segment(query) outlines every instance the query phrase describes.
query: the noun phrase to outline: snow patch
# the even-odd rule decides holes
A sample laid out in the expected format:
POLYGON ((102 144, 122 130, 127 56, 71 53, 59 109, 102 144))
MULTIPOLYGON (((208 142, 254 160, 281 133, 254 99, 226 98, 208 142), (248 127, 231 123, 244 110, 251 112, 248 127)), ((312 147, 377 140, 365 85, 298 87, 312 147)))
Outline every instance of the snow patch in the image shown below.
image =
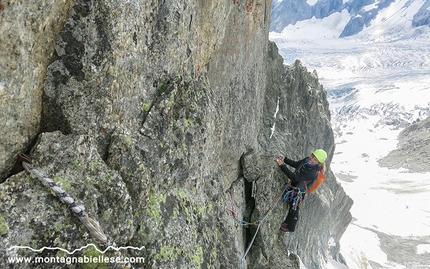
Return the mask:
POLYGON ((374 3, 366 6, 365 6, 361 9, 364 11, 369 11, 373 9, 376 9, 377 7, 377 2, 374 3))
POLYGON ((430 244, 421 244, 417 246, 417 254, 421 254, 430 253, 430 244))
POLYGON ((368 261, 373 261, 378 263, 383 266, 387 263, 387 256, 380 248, 380 242, 377 235, 370 231, 361 228, 355 225, 349 225, 349 232, 344 234, 340 242, 341 244, 341 252, 345 259, 349 269, 372 268, 368 261))
POLYGON ((305 2, 311 6, 315 5, 318 1, 319 0, 308 0, 305 2))
POLYGON ((273 117, 276 119, 277 114, 279 111, 279 106, 280 98, 278 97, 276 109, 273 117))
MULTIPOLYGON (((414 31, 412 27, 412 21, 414 16, 426 1, 424 0, 417 0, 413 1, 407 0, 397 0, 387 7, 379 11, 375 19, 371 21, 370 26, 364 29, 358 36, 379 42, 382 41, 386 41, 403 36, 409 36, 414 31)), ((373 6, 371 9, 376 7, 373 6)))
MULTIPOLYGON (((276 109, 273 117, 274 117, 275 120, 277 115, 277 114, 279 111, 279 106, 280 98, 278 97, 276 109)), ((273 138, 272 137, 275 131, 276 122, 274 122, 272 127, 271 130, 271 134, 269 138, 273 138)))
POLYGON ((337 38, 341 33, 348 22, 350 17, 348 11, 344 10, 342 12, 338 12, 334 13, 327 17, 322 19, 317 19, 313 17, 309 20, 297 22, 295 25, 290 25, 284 28, 281 33, 277 33, 273 32, 269 33, 269 38, 277 38, 281 37, 284 39, 295 40, 300 39, 326 39, 337 38))

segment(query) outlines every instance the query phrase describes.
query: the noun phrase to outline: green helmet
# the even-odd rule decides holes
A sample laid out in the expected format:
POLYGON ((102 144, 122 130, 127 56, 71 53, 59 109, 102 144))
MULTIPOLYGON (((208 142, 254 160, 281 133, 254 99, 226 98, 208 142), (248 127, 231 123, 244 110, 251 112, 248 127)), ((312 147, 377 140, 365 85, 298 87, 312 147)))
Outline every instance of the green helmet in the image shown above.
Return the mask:
POLYGON ((325 161, 327 158, 327 153, 322 149, 318 149, 314 151, 313 154, 317 159, 320 163, 326 162, 325 161))

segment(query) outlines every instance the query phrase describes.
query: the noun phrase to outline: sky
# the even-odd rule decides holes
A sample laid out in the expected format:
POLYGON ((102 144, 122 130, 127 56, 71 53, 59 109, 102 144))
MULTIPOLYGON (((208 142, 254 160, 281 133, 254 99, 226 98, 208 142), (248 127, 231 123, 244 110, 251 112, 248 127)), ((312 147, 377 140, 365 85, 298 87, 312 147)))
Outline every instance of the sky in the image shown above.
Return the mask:
MULTIPOLYGON (((419 259, 430 253, 430 173, 410 173, 405 169, 391 169, 379 167, 378 160, 397 147, 397 137, 403 127, 387 124, 395 120, 410 122, 428 117, 430 104, 430 62, 429 29, 422 26, 420 35, 410 26, 412 17, 420 6, 421 1, 413 1, 409 9, 401 8, 406 4, 406 0, 398 0, 388 8, 382 11, 370 26, 358 35, 342 39, 338 38, 343 28, 349 20, 349 12, 336 13, 322 20, 312 19, 286 27, 282 33, 270 33, 270 39, 276 42, 286 64, 291 64, 298 58, 310 72, 316 70, 320 81, 326 90, 352 89, 355 93, 354 98, 329 98, 333 129, 335 130, 336 151, 330 167, 345 191, 355 202, 351 210, 353 220, 341 240, 341 253, 345 258, 350 269, 370 269, 375 262, 385 268, 409 268, 413 262, 406 259, 419 259), (413 254, 404 254, 399 250, 388 247, 398 241, 399 248, 408 248, 413 254), (357 107, 357 112, 346 114, 340 113, 344 107, 357 107)), ((331 259, 326 266, 329 269, 343 267, 331 259)))

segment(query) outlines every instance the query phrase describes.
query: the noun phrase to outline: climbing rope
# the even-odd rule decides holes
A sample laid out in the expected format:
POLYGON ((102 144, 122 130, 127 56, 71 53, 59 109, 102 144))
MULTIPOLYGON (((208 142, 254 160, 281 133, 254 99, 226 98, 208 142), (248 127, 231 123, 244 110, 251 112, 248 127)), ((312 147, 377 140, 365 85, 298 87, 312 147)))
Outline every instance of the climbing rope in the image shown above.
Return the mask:
POLYGON ((236 208, 236 205, 234 201, 234 191, 232 190, 231 189, 230 194, 231 208, 227 208, 226 206, 226 210, 230 210, 228 211, 232 212, 233 216, 237 222, 238 220, 239 222, 238 215, 236 208))
MULTIPOLYGON (((23 154, 20 154, 19 158, 22 160, 22 167, 33 176, 39 180, 45 187, 49 188, 52 193, 64 203, 66 203, 73 213, 79 218, 82 223, 89 231, 92 236, 103 245, 107 247, 111 247, 116 248, 116 243, 109 241, 107 237, 103 232, 98 221, 96 220, 90 215, 85 211, 85 207, 82 205, 77 205, 72 197, 71 197, 59 186, 50 178, 35 168, 31 164, 31 159, 23 154)), ((121 253, 117 249, 114 254, 121 259, 123 264, 125 263, 121 253)), ((124 264, 124 269, 128 269, 132 268, 131 263, 124 264)))
POLYGON ((245 252, 240 261, 239 269, 240 268, 241 269, 244 261, 254 242, 260 228, 264 221, 267 217, 274 209, 285 191, 285 190, 288 185, 286 185, 278 195, 268 210, 267 210, 262 219, 259 220, 254 223, 246 223, 249 225, 253 225, 258 224, 254 235, 245 252))
POLYGON ((230 195, 231 206, 230 208, 226 207, 225 209, 231 212, 234 218, 239 225, 247 227, 251 225, 255 225, 259 224, 255 222, 253 223, 247 222, 238 218, 238 215, 235 202, 234 199, 234 191, 232 190, 229 191, 230 195))

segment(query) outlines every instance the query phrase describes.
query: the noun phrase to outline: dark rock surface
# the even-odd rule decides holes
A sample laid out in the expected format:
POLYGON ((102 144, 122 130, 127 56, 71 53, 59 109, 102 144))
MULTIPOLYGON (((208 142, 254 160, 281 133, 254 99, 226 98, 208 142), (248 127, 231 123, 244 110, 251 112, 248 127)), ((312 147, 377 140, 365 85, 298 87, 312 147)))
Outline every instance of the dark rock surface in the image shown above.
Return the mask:
POLYGON ((427 161, 430 157, 430 117, 424 120, 411 125, 402 130, 398 137, 397 149, 393 150, 385 157, 378 161, 381 166, 392 168, 404 168, 413 173, 425 173, 430 171, 430 167, 424 163, 426 159, 427 161))

